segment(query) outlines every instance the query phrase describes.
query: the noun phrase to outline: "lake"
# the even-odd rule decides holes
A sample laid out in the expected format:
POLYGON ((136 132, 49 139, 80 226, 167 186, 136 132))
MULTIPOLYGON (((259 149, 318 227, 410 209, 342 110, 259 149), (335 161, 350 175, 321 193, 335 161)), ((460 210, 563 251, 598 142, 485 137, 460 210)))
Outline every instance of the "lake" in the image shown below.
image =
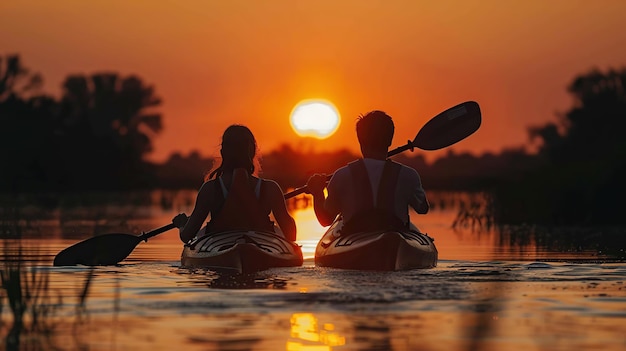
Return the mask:
POLYGON ((298 242, 302 245, 306 260, 302 267, 274 269, 247 276, 230 276, 207 270, 180 268, 181 246, 176 229, 143 242, 117 267, 52 267, 52 260, 59 251, 96 233, 122 232, 135 234, 168 224, 177 212, 191 213, 196 192, 158 191, 136 195, 107 194, 98 197, 18 196, 3 198, 2 216, 0 314, 0 350, 171 350, 179 347, 189 350, 285 350, 289 351, 354 350, 626 350, 626 264, 601 250, 544 240, 517 231, 515 242, 504 238, 501 231, 479 226, 452 229, 462 194, 435 193, 429 197, 435 208, 427 215, 412 215, 413 223, 433 237, 440 253, 437 268, 399 272, 361 272, 315 267, 312 258, 316 242, 323 232, 306 200, 294 204, 292 211, 298 225, 298 242))

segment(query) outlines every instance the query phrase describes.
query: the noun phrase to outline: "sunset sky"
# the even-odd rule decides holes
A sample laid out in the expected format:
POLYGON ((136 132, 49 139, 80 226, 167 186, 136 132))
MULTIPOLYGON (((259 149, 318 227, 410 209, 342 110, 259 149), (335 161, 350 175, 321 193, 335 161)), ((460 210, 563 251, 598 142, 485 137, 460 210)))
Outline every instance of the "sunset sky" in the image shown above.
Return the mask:
POLYGON ((354 127, 355 117, 372 109, 381 109, 393 116, 396 123, 395 147, 407 142, 430 117, 462 101, 476 100, 483 110, 483 124, 477 133, 454 146, 454 150, 478 153, 519 146, 527 142, 526 127, 554 120, 556 112, 568 109, 572 102, 565 88, 575 76, 592 68, 626 67, 626 31, 624 27, 626 0, 441 1, 397 0, 227 0, 131 0, 21 0, 0 2, 0 55, 18 53, 27 67, 44 75, 44 91, 58 96, 61 82, 69 74, 111 71, 126 75, 135 74, 154 87, 163 100, 164 131, 155 141, 153 160, 162 161, 172 152, 198 149, 205 155, 216 155, 222 131, 231 123, 247 124, 256 135, 262 152, 268 152, 285 142, 297 148, 328 150, 347 148, 358 151, 354 127), (321 98, 333 102, 343 117, 337 133, 325 140, 301 139, 289 125, 289 112, 302 99, 321 98))

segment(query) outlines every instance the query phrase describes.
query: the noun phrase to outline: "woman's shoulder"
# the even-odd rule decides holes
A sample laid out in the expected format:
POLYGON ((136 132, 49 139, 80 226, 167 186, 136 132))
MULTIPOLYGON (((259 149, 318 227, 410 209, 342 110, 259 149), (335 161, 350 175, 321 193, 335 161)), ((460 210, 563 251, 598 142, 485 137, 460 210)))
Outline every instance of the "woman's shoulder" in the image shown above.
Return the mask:
POLYGON ((201 186, 199 190, 199 192, 206 192, 213 191, 214 187, 215 189, 215 184, 218 184, 219 179, 210 179, 212 180, 205 181, 201 186))
POLYGON ((217 183, 219 182, 219 178, 213 178, 215 179, 211 179, 204 182, 203 183, 201 186, 202 189, 202 187, 213 186, 213 184, 217 183))
POLYGON ((274 194, 274 195, 278 194, 282 195, 283 193, 281 186, 274 180, 272 179, 263 178, 259 178, 261 182, 262 186, 264 190, 263 192, 269 194, 274 194))

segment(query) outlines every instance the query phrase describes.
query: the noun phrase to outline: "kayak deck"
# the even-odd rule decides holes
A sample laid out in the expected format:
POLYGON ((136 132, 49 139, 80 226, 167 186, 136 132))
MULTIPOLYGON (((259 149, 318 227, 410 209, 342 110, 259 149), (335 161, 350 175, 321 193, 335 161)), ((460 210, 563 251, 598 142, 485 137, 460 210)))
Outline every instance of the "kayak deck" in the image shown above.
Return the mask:
POLYGON ((273 233, 256 231, 228 231, 201 236, 185 246, 181 256, 181 266, 186 267, 199 267, 220 270, 225 270, 235 273, 248 273, 265 270, 274 267, 286 267, 301 266, 303 262, 302 252, 299 245, 273 233))
POLYGON ((348 235, 341 235, 341 229, 343 222, 339 219, 329 228, 317 245, 315 255, 315 264, 319 266, 358 270, 392 271, 429 268, 436 267, 438 258, 438 252, 434 243, 434 239, 426 234, 419 232, 415 226, 405 231, 381 231, 361 232, 348 235))

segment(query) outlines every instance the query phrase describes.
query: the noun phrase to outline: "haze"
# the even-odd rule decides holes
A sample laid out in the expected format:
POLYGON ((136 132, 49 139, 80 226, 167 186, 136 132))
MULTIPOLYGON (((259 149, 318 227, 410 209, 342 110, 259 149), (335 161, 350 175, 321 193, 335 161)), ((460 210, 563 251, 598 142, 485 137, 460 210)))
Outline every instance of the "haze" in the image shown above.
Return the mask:
POLYGON ((575 76, 594 68, 622 67, 626 61, 626 33, 623 29, 624 1, 379 1, 368 0, 276 1, 124 1, 33 0, 4 2, 0 7, 0 47, 2 54, 19 53, 27 67, 44 75, 45 91, 58 96, 61 81, 69 74, 111 71, 126 75, 135 74, 154 87, 163 100, 164 132, 157 138, 151 160, 163 160, 174 151, 186 153, 196 148, 206 155, 216 154, 223 129, 234 122, 248 125, 256 135, 262 151, 268 151, 284 143, 323 150, 347 148, 358 152, 353 119, 371 109, 383 109, 395 118, 397 129, 394 145, 400 145, 413 138, 421 126, 433 115, 467 99, 481 103, 484 124, 476 134, 454 146, 454 151, 493 152, 527 143, 526 127, 555 119, 555 113, 572 106, 565 88, 575 76), (334 103, 343 118, 339 131, 326 140, 300 139, 289 126, 289 112, 301 99, 324 98, 334 103))

